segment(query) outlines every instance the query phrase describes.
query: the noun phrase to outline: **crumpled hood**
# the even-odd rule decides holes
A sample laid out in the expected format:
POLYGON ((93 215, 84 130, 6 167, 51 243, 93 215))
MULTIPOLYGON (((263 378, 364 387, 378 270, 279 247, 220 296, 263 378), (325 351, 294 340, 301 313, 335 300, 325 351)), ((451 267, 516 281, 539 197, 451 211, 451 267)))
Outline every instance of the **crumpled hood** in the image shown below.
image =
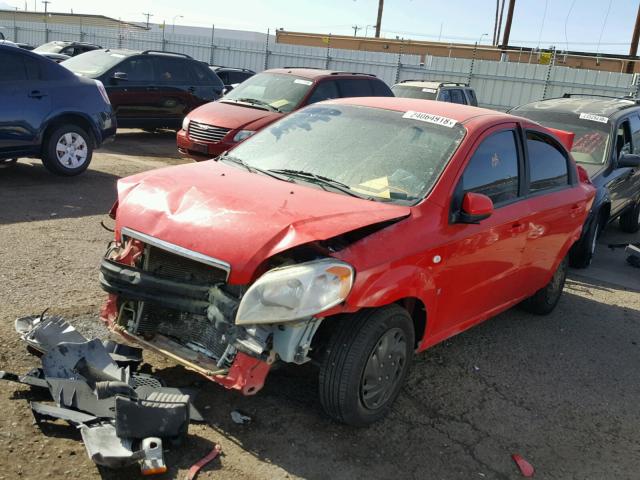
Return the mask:
POLYGON ((250 281, 257 267, 266 259, 277 253, 308 242, 327 239, 359 228, 409 215, 411 210, 407 207, 364 200, 307 186, 278 180, 213 161, 156 170, 122 179, 118 182, 117 237, 123 226, 171 243, 229 263, 231 267, 230 283, 245 284, 250 281))
POLYGON ((244 105, 215 101, 203 105, 193 110, 188 116, 192 120, 233 130, 246 127, 255 122, 261 125, 270 123, 282 117, 281 113, 269 111, 244 105))

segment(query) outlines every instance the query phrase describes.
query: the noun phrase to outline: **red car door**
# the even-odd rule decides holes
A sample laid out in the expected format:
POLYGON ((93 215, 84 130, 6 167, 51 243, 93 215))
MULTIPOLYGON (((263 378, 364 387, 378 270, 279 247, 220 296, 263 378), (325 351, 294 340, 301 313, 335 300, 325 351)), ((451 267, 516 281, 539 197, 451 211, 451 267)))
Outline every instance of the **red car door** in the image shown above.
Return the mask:
POLYGON ((491 198, 494 204, 494 211, 490 217, 475 224, 448 224, 445 228, 445 236, 450 238, 437 280, 438 295, 438 325, 433 325, 433 333, 444 338, 466 329, 472 324, 490 316, 503 305, 510 302, 522 295, 522 273, 520 268, 527 237, 527 225, 525 221, 529 214, 528 203, 522 195, 524 161, 518 131, 514 122, 487 130, 478 141, 457 181, 454 198, 461 198, 467 192, 481 193, 491 198))
POLYGON ((528 227, 528 235, 523 261, 523 268, 533 292, 547 283, 557 264, 561 259, 560 253, 566 250, 566 243, 571 234, 580 233, 585 212, 588 207, 584 193, 577 185, 577 180, 567 154, 554 138, 540 131, 528 130, 526 134, 526 161, 528 173, 528 202, 531 212, 527 219, 528 227))

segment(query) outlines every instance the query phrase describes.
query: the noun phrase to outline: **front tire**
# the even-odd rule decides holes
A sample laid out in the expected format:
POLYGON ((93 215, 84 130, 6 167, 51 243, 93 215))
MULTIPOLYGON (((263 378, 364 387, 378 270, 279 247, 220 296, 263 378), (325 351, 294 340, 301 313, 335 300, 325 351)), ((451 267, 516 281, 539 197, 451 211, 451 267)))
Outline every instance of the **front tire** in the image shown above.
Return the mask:
POLYGON ((355 426, 365 426, 377 421, 385 416, 398 395, 408 373, 414 352, 414 330, 412 320, 406 310, 396 305, 381 308, 364 310, 353 315, 345 315, 338 324, 329 341, 320 370, 319 381, 320 401, 326 413, 336 421, 355 426))
POLYGON ((88 133, 83 129, 75 125, 69 124, 57 127, 47 136, 43 150, 43 156, 42 160, 45 167, 52 173, 63 176, 73 176, 78 175, 86 170, 91 162, 93 150, 93 144, 92 139, 88 133))
POLYGON ((619 222, 621 230, 628 233, 637 233, 640 229, 640 199, 635 204, 622 215, 620 217, 619 222))
POLYGON ((561 262, 548 284, 526 300, 521 304, 524 310, 537 315, 546 315, 552 312, 560 299, 565 283, 568 265, 566 256, 561 262))

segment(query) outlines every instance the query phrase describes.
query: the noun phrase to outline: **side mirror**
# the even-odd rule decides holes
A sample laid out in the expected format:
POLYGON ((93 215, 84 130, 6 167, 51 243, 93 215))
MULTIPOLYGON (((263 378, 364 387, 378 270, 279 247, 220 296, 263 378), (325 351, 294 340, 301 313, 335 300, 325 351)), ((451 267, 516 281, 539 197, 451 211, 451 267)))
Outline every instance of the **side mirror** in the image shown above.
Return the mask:
POLYGON ((640 155, 636 154, 623 153, 618 160, 617 165, 618 168, 622 168, 627 167, 636 168, 640 167, 640 155))
POLYGON ((123 72, 116 72, 112 75, 112 79, 117 80, 127 80, 128 78, 128 77, 127 73, 123 72))
POLYGON ((222 91, 222 94, 223 96, 227 94, 228 93, 233 90, 233 86, 231 85, 225 85, 222 91))
POLYGON ((477 193, 467 192, 463 198, 462 207, 457 220, 458 223, 476 224, 492 215, 493 209, 493 202, 488 196, 477 193))

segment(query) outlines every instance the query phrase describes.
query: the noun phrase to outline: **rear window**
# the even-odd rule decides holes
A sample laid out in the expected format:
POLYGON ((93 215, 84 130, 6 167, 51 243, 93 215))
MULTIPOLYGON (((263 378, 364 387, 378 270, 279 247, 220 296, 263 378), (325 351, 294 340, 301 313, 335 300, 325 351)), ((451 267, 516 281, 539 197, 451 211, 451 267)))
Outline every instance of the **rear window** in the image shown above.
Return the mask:
POLYGON ((340 96, 344 98, 355 97, 372 96, 373 94, 370 82, 365 79, 337 79, 338 87, 340 92, 340 96))
POLYGON ((398 84, 399 85, 394 85, 391 89, 393 93, 396 97, 410 98, 414 98, 432 100, 436 100, 437 89, 433 88, 426 87, 410 86, 398 84))

